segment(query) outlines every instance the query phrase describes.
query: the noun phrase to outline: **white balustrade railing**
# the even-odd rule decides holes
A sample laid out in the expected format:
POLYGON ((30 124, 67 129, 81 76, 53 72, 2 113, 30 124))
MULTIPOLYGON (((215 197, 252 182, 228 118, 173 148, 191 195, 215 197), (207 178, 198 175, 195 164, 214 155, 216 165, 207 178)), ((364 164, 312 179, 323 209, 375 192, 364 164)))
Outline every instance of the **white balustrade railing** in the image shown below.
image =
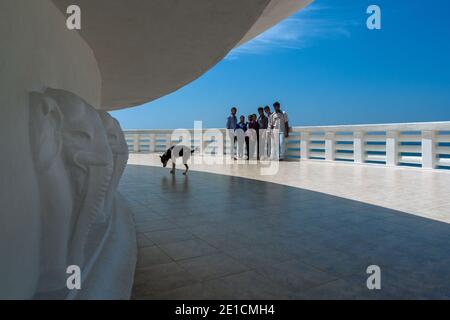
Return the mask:
MULTIPOLYGON (((287 158, 291 160, 306 160, 341 161, 358 164, 376 164, 390 166, 409 166, 427 169, 450 169, 450 122, 426 122, 422 123, 386 124, 302 127, 295 127, 291 128, 289 137, 286 142, 287 158)), ((150 153, 163 152, 170 146, 179 142, 179 137, 173 140, 173 130, 126 130, 125 134, 131 153, 146 152, 150 153)), ((223 143, 224 153, 229 153, 229 147, 225 142, 226 133, 224 129, 208 129, 198 132, 191 130, 186 130, 191 136, 192 147, 197 148, 201 145, 204 154, 212 155, 217 154, 221 149, 219 144, 223 143)))

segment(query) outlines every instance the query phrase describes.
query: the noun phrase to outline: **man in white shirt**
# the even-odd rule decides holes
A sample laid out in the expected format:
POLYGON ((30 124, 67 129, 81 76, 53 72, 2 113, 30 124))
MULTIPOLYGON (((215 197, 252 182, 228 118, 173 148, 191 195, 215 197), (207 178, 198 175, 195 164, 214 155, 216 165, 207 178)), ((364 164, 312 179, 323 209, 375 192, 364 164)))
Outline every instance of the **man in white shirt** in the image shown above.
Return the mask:
POLYGON ((289 137, 289 128, 288 117, 287 113, 281 110, 281 106, 279 102, 273 103, 274 111, 270 116, 269 121, 269 126, 272 132, 271 155, 271 160, 279 160, 281 161, 285 159, 285 139, 289 137))

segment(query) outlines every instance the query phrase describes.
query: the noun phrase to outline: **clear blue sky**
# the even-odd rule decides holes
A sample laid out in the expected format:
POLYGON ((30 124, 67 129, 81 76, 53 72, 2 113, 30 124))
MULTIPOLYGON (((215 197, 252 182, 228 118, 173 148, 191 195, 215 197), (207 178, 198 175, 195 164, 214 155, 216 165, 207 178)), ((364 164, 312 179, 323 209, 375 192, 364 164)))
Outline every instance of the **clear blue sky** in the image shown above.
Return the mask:
POLYGON ((316 0, 312 5, 276 26, 248 44, 231 52, 225 59, 197 80, 176 92, 145 105, 112 113, 126 129, 175 128, 193 128, 193 120, 202 120, 205 127, 223 127, 231 105, 237 105, 240 114, 256 113, 256 108, 278 100, 289 114, 292 125, 317 125, 429 121, 450 120, 450 13, 450 0, 415 1, 409 0, 316 0), (366 26, 366 9, 371 4, 380 5, 382 12, 382 30, 369 31, 366 26))

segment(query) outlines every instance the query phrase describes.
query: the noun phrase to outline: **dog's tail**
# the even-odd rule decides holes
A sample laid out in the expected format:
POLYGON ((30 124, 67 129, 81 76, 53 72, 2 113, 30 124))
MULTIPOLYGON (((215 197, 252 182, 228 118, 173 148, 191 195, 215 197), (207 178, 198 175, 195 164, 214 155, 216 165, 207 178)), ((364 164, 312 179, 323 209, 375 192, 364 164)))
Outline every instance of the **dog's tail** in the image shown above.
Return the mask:
POLYGON ((191 154, 193 154, 197 151, 199 151, 199 147, 195 148, 191 150, 191 154))

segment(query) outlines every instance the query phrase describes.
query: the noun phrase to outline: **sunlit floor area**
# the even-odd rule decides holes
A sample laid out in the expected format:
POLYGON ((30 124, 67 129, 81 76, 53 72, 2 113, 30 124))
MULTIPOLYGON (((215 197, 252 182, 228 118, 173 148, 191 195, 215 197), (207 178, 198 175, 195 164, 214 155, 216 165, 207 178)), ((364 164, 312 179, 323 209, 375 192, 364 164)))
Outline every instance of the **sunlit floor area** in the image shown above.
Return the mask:
POLYGON ((128 200, 135 219, 138 236, 139 250, 133 295, 133 299, 450 299, 450 225, 449 196, 450 174, 444 172, 307 162, 281 162, 277 175, 261 176, 259 166, 243 163, 224 165, 193 165, 187 177, 180 171, 174 176, 160 166, 158 155, 132 155, 119 190, 128 200), (381 268, 381 290, 367 289, 367 268, 372 264, 381 268))

